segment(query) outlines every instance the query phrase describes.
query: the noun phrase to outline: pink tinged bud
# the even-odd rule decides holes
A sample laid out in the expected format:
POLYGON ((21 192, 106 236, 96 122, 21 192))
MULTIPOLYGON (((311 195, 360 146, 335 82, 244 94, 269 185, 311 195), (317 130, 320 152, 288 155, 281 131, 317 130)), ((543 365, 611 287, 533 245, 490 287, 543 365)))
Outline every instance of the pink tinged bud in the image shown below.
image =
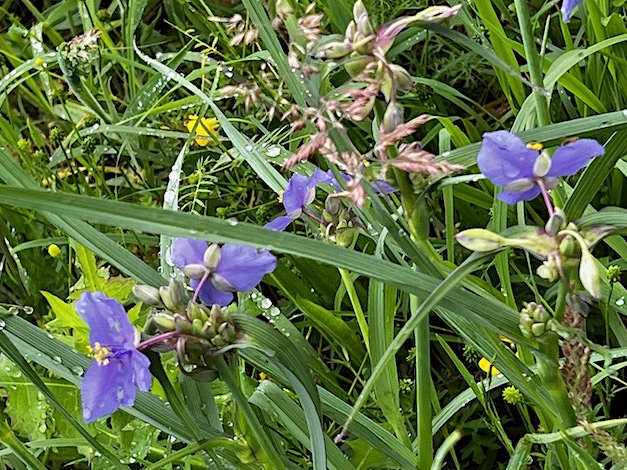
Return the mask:
POLYGON ((460 4, 452 7, 440 6, 433 6, 426 9, 422 11, 415 15, 415 19, 424 21, 437 22, 443 21, 456 16, 461 9, 462 5, 460 4))
POLYGON ((395 101, 388 105, 383 118, 383 128, 386 133, 390 133, 403 123, 404 113, 404 109, 402 105, 395 101))
POLYGON ((505 246, 505 238, 488 230, 482 229, 468 229, 457 234, 456 237, 457 241, 464 247, 473 251, 482 252, 492 251, 505 246))
POLYGON ((579 272, 580 281, 585 290, 593 297, 597 299, 601 298, 600 279, 599 271, 597 267, 595 258, 590 253, 587 249, 582 249, 579 272))
POLYGON ((184 266, 181 270, 185 275, 191 279, 198 280, 202 279, 205 275, 208 269, 204 265, 198 264, 191 264, 184 266))
POLYGON ((417 20, 416 16, 410 17, 402 17, 392 21, 384 25, 378 29, 375 44, 376 47, 384 54, 390 49, 397 35, 411 23, 417 20))
POLYGON ((210 271, 214 271, 217 267, 220 262, 221 256, 220 246, 216 244, 211 244, 207 249, 204 254, 203 259, 204 266, 210 271))

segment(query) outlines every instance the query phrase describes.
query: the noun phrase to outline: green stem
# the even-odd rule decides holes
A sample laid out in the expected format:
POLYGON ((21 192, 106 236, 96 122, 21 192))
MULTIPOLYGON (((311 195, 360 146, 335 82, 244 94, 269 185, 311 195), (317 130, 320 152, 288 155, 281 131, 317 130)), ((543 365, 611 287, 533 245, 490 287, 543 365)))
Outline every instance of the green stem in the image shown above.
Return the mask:
MULTIPOLYGON (((424 469, 430 469, 433 462, 433 453, 431 393, 430 352, 429 316, 426 316, 419 321, 414 331, 416 358, 416 401, 417 423, 418 464, 417 468, 424 469)), ((410 304, 412 313, 418 310, 419 304, 418 298, 414 295, 410 295, 410 304)))
POLYGON ((28 468, 35 470, 45 470, 43 463, 32 454, 17 437, 7 422, 6 416, 4 413, 0 413, 0 442, 10 449, 28 468))
MULTIPOLYGON (((416 409, 417 417, 418 469, 430 469, 433 462, 433 440, 431 396, 430 345, 429 315, 418 321, 414 330, 416 358, 416 409)), ((401 192, 401 200, 404 211, 409 223, 412 240, 423 250, 436 266, 440 264, 441 260, 437 252, 427 239, 428 233, 428 223, 427 212, 419 209, 419 203, 407 173, 395 169, 394 173, 401 192)), ((416 295, 410 295, 410 308, 413 316, 419 308, 420 302, 416 295)))
POLYGON ((537 354, 538 373, 545 387, 552 397, 554 401, 555 409, 555 414, 561 422, 555 424, 563 428, 573 427, 576 423, 576 417, 570 400, 568 394, 566 386, 560 374, 558 362, 558 339, 557 335, 549 333, 553 337, 547 338, 544 342, 540 342, 539 349, 542 354, 537 354))
POLYGON ((353 308, 367 351, 370 353, 369 340, 369 330, 367 322, 351 277, 348 271, 343 268, 338 268, 344 285, 353 308))
POLYGON ((535 40, 532 29, 529 12, 526 0, 514 0, 518 20, 521 33, 531 81, 535 89, 532 90, 536 104, 537 123, 539 127, 549 125, 551 122, 547 97, 543 94, 544 88, 541 59, 535 45, 535 40))

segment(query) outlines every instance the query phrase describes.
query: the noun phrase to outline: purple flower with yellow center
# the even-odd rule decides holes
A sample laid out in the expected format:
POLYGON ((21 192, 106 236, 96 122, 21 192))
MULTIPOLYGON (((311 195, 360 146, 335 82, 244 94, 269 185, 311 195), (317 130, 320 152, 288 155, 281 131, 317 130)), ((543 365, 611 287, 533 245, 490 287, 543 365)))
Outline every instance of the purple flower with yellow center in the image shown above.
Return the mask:
POLYGON ((547 190, 555 187, 559 182, 558 178, 575 174, 593 158, 604 154, 604 148, 596 141, 592 139, 581 139, 564 144, 556 150, 551 159, 546 152, 541 151, 541 144, 531 144, 527 145, 515 134, 505 131, 484 133, 482 144, 477 157, 477 163, 483 175, 492 181, 496 185, 501 186, 506 190, 498 194, 499 199, 509 204, 531 200, 543 193, 548 199, 547 190))
POLYGON ((565 23, 569 23, 572 15, 572 10, 584 0, 564 0, 562 4, 561 10, 562 16, 562 21, 565 23))
POLYGON ((286 215, 277 217, 265 225, 264 227, 271 230, 282 231, 286 229, 291 223, 302 215, 304 207, 312 202, 315 196, 315 189, 318 184, 323 183, 330 183, 334 178, 317 167, 311 177, 296 173, 291 176, 285 190, 282 195, 282 202, 286 210, 286 215))
POLYGON ((152 381, 149 370, 150 360, 136 348, 138 336, 123 307, 115 299, 109 298, 100 292, 84 292, 76 303, 76 311, 90 328, 90 349, 95 359, 86 373, 81 384, 81 395, 84 421, 88 423, 114 412, 121 406, 133 406, 136 394, 136 387, 143 391, 149 391, 152 381))
POLYGON ((209 246, 207 242, 202 240, 182 238, 175 238, 172 247, 172 257, 174 265, 190 276, 190 286, 196 291, 196 295, 207 305, 217 304, 221 306, 227 306, 233 299, 233 292, 250 290, 260 283, 264 275, 273 271, 276 267, 276 258, 267 250, 259 251, 255 248, 232 244, 214 245, 209 246))

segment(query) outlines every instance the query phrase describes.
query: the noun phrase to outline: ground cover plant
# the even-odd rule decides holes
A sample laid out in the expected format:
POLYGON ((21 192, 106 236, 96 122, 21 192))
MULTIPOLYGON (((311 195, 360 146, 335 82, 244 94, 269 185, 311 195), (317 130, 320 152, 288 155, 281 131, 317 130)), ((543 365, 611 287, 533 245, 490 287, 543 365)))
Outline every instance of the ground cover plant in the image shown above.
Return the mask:
POLYGON ((624 276, 627 260, 625 196, 627 132, 627 32, 622 1, 447 2, 360 0, 127 1, 101 2, 3 0, 0 11, 0 458, 3 468, 422 469, 560 469, 627 468, 625 399, 627 340, 624 276))

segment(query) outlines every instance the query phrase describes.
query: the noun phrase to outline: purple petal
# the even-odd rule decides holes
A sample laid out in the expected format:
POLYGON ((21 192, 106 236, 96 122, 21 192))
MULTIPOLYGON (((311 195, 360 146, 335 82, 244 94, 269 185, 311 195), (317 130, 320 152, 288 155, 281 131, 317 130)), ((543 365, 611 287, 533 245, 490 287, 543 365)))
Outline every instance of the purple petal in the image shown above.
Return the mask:
MULTIPOLYGON (((233 293, 220 290, 216 288, 209 278, 204 283, 198 294, 199 297, 205 304, 210 305, 217 304, 221 306, 227 306, 233 299, 233 293)), ((197 289, 199 282, 198 280, 190 280, 190 286, 195 290, 197 289)))
POLYGON ((134 350, 129 351, 131 356, 130 360, 133 368, 133 382, 140 390, 145 392, 151 389, 152 381, 152 377, 149 370, 150 360, 144 354, 139 351, 134 349, 134 350))
POLYGON ((528 190, 524 191, 518 191, 506 190, 501 192, 497 196, 500 200, 508 204, 513 205, 521 201, 528 201, 533 199, 538 196, 541 192, 539 186, 535 185, 534 187, 528 190))
POLYGON ((331 183, 334 179, 334 177, 328 172, 323 171, 320 169, 316 167, 316 168, 310 180, 311 184, 315 185, 323 183, 331 183))
POLYGON ((274 219, 265 225, 264 224, 264 228, 277 231, 282 231, 286 229, 289 225, 289 224, 293 222, 294 218, 289 216, 279 216, 274 219))
POLYGON ((572 10, 579 4, 584 0, 564 0, 562 4, 561 10, 562 16, 562 21, 565 23, 569 23, 572 15, 572 10))
POLYGON ((135 329, 130 322, 123 306, 114 299, 106 297, 102 292, 84 292, 76 303, 76 311, 87 324, 90 329, 90 342, 92 345, 98 342, 108 348, 134 349, 135 333, 135 329))
POLYGON ((603 155, 605 151, 602 145, 595 140, 591 139, 580 139, 560 147, 556 150, 551 160, 551 164, 547 176, 553 177, 568 176, 574 175, 589 162, 592 158, 603 155))
POLYGON ((499 186, 504 186, 520 179, 535 179, 533 168, 539 153, 538 151, 528 148, 522 140, 514 134, 506 131, 484 133, 483 141, 477 157, 477 163, 482 173, 495 184, 499 186))
POLYGON ((376 180, 376 181, 372 183, 372 186, 375 191, 378 195, 385 195, 390 194, 396 191, 396 189, 384 181, 382 180, 376 180))
MULTIPOLYGON (((333 175, 332 171, 328 169, 327 174, 331 179, 330 182, 334 189, 339 192, 343 190, 333 175)), ((343 178, 345 182, 346 182, 350 181, 351 177, 347 174, 343 172, 339 172, 341 177, 343 178)))
POLYGON ((283 195, 283 204, 288 215, 291 215, 303 209, 303 206, 312 201, 315 194, 315 183, 312 187, 311 180, 307 176, 295 173, 289 180, 283 195))
POLYGON ((273 271, 276 266, 276 259, 270 252, 266 251, 259 252, 255 248, 229 244, 224 244, 221 253, 222 255, 221 260, 214 274, 221 276, 227 282, 237 291, 248 291, 257 286, 265 274, 273 271))
POLYGON ((133 378, 133 366, 130 351, 116 357, 112 357, 107 365, 99 365, 95 360, 86 373, 81 384, 81 393, 84 422, 89 423, 114 412, 121 406, 131 406, 134 402, 136 393, 133 378))
POLYGON ((180 269, 185 266, 191 264, 204 264, 204 254, 208 247, 208 243, 202 240, 183 238, 175 238, 172 245, 172 260, 175 266, 180 269))

